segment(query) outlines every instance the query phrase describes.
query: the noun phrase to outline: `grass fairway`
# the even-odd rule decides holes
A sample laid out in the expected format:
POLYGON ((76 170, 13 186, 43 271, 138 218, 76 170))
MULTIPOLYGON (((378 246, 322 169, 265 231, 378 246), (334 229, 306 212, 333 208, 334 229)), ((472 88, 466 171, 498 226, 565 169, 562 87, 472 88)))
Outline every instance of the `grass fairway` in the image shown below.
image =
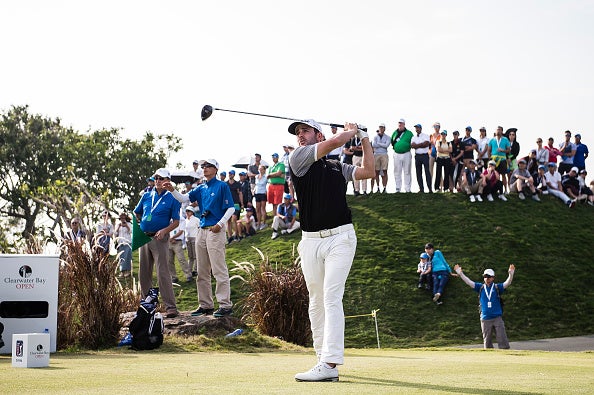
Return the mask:
POLYGON ((296 383, 293 378, 294 373, 310 368, 315 360, 313 353, 293 352, 249 353, 189 352, 172 353, 159 351, 139 353, 127 350, 114 350, 95 353, 59 353, 51 356, 49 368, 35 369, 12 368, 10 356, 0 356, 0 393, 23 393, 34 394, 61 393, 148 393, 261 394, 266 393, 289 394, 354 394, 403 393, 541 394, 594 393, 594 354, 561 352, 436 349, 377 350, 371 349, 347 349, 346 364, 340 370, 340 383, 296 383))

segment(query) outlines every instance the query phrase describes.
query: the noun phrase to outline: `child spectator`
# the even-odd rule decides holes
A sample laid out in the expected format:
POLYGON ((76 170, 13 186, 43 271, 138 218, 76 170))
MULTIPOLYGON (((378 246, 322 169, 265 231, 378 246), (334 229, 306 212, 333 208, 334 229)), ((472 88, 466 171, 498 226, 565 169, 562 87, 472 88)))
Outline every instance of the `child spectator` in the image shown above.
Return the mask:
POLYGON ((251 207, 247 207, 245 210, 245 214, 243 218, 237 221, 236 226, 237 224, 237 231, 240 240, 248 236, 253 236, 256 232, 256 222, 254 216, 254 209, 251 207))
POLYGON ((417 273, 419 273, 419 279, 417 288, 421 288, 425 287, 426 290, 432 290, 432 277, 431 273, 432 269, 431 263, 428 258, 430 258, 428 254, 424 252, 424 253, 420 254, 420 261, 418 265, 417 273))

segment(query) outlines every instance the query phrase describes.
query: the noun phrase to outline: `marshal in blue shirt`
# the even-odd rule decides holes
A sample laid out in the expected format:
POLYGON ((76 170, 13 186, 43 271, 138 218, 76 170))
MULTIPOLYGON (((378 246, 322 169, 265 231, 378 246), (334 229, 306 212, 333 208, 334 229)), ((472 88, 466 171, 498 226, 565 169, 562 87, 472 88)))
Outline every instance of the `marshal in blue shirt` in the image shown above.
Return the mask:
POLYGON ((216 225, 226 212, 228 208, 233 208, 234 204, 230 189, 227 183, 220 181, 218 177, 214 177, 210 180, 201 184, 189 192, 188 197, 191 202, 197 202, 200 210, 196 215, 200 218, 200 228, 208 227, 216 225))
POLYGON ((481 310, 481 320, 488 320, 502 316, 503 312, 499 297, 505 290, 503 283, 493 283, 489 286, 481 282, 475 282, 474 290, 479 293, 480 306, 481 310), (497 289, 493 288, 497 286, 497 289))
POLYGON ((141 215, 141 220, 139 225, 142 231, 147 232, 156 232, 169 226, 171 220, 179 220, 181 205, 168 190, 163 190, 161 194, 157 193, 156 188, 148 192, 144 193, 133 212, 141 215))

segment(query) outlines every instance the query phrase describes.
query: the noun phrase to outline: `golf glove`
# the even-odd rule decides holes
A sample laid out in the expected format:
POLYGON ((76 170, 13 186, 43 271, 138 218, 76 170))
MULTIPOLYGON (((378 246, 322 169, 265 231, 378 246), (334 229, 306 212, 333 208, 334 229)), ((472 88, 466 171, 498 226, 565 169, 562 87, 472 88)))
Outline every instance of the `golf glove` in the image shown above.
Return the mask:
POLYGON ((358 124, 357 126, 358 128, 356 135, 361 141, 364 138, 369 138, 367 131, 367 128, 363 125, 358 124))

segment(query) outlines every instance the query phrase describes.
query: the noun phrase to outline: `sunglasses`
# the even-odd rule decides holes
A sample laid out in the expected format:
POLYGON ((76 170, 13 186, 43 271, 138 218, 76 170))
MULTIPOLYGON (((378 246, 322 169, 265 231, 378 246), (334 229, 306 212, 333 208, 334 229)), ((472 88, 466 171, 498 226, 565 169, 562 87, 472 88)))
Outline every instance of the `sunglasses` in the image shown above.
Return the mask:
POLYGON ((70 224, 74 225, 78 225, 80 223, 78 222, 73 222, 70 224))
POLYGON ((482 276, 485 278, 490 278, 494 276, 492 276, 486 275, 482 276))
POLYGON ((200 166, 202 169, 209 168, 215 168, 215 166, 211 164, 205 163, 207 164, 203 164, 200 166))
POLYGON ((164 177, 156 176, 155 179, 157 181, 161 181, 166 179, 164 177))

